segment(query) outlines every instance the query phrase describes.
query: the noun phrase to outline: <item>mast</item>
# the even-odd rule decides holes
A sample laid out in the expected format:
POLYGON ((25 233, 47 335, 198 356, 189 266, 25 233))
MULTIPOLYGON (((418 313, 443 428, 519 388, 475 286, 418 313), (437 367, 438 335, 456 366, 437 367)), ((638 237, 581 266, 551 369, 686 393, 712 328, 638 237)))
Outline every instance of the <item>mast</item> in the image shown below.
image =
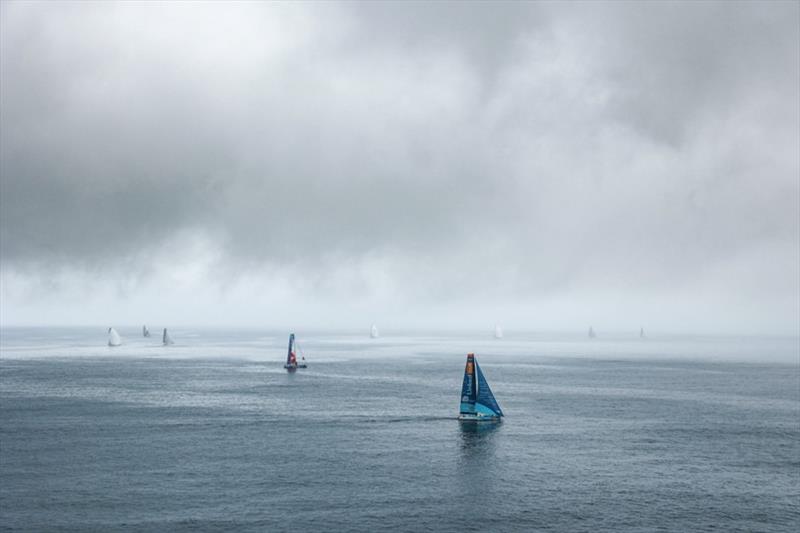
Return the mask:
POLYGON ((478 393, 477 370, 477 362, 475 361, 473 355, 473 364, 471 365, 472 381, 472 397, 474 397, 477 403, 478 393))

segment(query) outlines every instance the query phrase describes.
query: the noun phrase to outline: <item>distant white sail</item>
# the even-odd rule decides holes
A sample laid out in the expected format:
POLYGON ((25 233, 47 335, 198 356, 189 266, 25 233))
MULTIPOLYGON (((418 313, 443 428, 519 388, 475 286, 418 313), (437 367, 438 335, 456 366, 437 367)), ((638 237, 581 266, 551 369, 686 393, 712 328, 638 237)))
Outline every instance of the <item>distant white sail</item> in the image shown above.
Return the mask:
POLYGON ((162 341, 164 346, 166 346, 174 344, 174 342, 168 333, 167 329, 165 327, 163 331, 162 341))
POLYGON ((502 328, 498 325, 495 326, 494 337, 497 339, 502 339, 503 337, 503 332, 502 328))
POLYGON ((108 345, 113 347, 121 345, 121 339, 119 335, 116 330, 112 326, 108 330, 108 345))
POLYGON ((596 335, 592 327, 590 326, 588 333, 588 337, 591 338, 596 338, 596 335))
POLYGON ((143 337, 150 337, 150 333, 146 325, 143 325, 142 331, 143 337))
POLYGON ((372 338, 378 338, 379 336, 379 331, 376 325, 374 323, 371 327, 370 336, 372 338))
POLYGON ((640 338, 645 338, 645 334, 643 328, 644 327, 640 328, 640 338))

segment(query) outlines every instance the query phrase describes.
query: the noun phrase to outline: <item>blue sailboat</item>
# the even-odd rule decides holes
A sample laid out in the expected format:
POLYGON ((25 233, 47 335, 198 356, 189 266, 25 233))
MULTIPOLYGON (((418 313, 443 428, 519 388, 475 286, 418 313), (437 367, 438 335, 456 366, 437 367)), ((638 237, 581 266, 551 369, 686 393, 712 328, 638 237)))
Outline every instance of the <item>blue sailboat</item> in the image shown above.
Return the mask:
POLYGON ((296 354, 294 350, 295 344, 295 333, 290 334, 286 364, 284 366, 289 372, 293 372, 299 368, 307 368, 304 357, 302 357, 301 361, 298 365, 296 354))
POLYGON ((495 398, 481 370, 473 353, 468 353, 462 387, 459 420, 472 421, 500 421, 504 415, 495 398))

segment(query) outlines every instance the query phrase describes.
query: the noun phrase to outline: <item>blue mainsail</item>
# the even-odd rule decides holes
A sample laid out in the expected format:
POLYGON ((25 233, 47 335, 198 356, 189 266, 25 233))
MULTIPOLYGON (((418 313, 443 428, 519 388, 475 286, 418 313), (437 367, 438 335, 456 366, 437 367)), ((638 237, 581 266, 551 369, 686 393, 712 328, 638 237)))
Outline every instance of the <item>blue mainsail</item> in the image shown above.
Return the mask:
POLYGON ((477 388, 475 387, 474 370, 474 354, 468 354, 466 366, 462 385, 461 402, 461 413, 474 412, 474 405, 477 399, 477 388))
POLYGON ((460 415, 472 415, 476 417, 502 417, 503 414, 475 358, 474 354, 468 354, 462 386, 460 410, 460 415))

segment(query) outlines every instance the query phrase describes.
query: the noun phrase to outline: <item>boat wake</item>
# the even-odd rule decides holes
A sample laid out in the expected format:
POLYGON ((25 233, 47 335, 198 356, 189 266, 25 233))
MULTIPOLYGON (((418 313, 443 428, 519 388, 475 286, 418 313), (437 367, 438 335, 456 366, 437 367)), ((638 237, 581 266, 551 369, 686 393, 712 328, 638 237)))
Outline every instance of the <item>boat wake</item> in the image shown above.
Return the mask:
POLYGON ((396 416, 392 417, 354 417, 354 421, 358 423, 369 424, 374 424, 378 423, 383 424, 408 423, 431 422, 448 421, 457 420, 457 417, 451 416, 401 416, 399 417, 396 416))

